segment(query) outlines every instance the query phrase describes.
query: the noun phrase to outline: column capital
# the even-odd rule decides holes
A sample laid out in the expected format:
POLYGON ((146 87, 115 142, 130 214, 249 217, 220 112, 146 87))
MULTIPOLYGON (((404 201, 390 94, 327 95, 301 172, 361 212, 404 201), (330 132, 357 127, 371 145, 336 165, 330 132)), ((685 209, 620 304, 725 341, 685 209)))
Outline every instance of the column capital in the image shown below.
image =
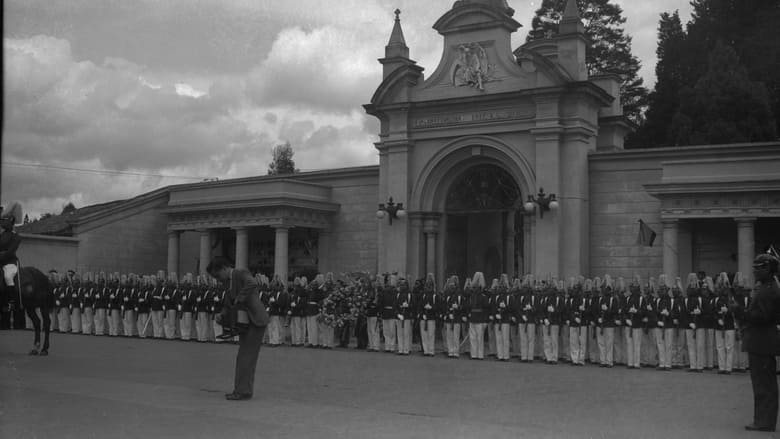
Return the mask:
POLYGON ((278 231, 281 230, 287 231, 292 228, 291 226, 287 225, 271 225, 270 227, 278 231))
POLYGON ((743 227, 748 226, 752 226, 755 222, 757 219, 757 217, 735 217, 734 219, 738 226, 742 226, 743 227))
POLYGON ((661 221, 664 227, 668 227, 677 226, 679 225, 679 219, 675 218, 662 218, 661 221))
POLYGON ((198 228, 200 229, 195 229, 195 232, 197 232, 201 234, 207 234, 211 232, 211 230, 210 229, 202 228, 198 228))
POLYGON ((169 237, 177 237, 180 235, 181 231, 179 230, 168 230, 167 233, 169 237))
POLYGON ((237 227, 232 227, 232 230, 236 231, 237 233, 240 232, 248 232, 249 228, 250 227, 244 226, 241 226, 237 227))

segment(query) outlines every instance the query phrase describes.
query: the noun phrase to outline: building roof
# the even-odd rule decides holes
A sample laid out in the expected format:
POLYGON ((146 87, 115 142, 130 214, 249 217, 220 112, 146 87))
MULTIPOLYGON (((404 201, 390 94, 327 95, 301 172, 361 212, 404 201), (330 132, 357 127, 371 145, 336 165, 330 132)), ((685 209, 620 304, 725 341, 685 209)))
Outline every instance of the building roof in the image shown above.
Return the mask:
POLYGON ((114 201, 86 206, 64 214, 55 215, 19 226, 15 229, 19 233, 23 233, 73 237, 73 225, 78 219, 94 213, 112 208, 130 200, 114 200, 114 201))

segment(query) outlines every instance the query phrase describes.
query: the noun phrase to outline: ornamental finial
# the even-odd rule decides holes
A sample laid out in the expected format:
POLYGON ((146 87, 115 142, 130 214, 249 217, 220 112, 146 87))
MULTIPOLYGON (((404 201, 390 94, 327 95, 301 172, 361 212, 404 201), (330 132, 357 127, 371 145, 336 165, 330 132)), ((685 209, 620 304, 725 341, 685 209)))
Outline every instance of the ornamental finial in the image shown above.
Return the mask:
POLYGON ((399 16, 400 16, 401 11, 400 9, 396 9, 394 12, 395 16, 395 20, 398 21, 400 20, 399 16))

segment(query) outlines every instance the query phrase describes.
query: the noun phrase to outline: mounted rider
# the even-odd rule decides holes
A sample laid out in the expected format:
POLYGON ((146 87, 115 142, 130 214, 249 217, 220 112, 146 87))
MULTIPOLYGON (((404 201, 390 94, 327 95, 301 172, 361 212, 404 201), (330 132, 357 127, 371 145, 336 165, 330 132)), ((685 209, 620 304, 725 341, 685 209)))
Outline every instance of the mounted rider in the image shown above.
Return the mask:
POLYGON ((19 215, 21 215, 21 206, 15 202, 7 212, 0 206, 0 266, 2 266, 4 285, 10 288, 15 286, 15 278, 18 272, 18 260, 16 252, 21 242, 21 238, 14 230, 14 226, 19 215))

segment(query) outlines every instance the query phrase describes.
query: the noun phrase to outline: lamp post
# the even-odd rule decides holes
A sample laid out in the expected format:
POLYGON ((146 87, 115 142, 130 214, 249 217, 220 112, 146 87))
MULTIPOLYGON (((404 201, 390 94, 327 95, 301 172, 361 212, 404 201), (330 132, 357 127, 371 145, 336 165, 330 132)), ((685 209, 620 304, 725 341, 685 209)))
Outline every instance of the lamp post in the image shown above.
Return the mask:
POLYGON ((540 187, 539 192, 535 197, 529 194, 527 201, 524 205, 524 209, 528 214, 533 213, 535 209, 535 205, 539 205, 540 218, 543 218, 544 211, 557 210, 558 206, 558 202, 555 194, 545 194, 543 188, 540 187))
POLYGON ((394 203, 392 197, 390 197, 386 205, 384 203, 380 203, 376 215, 377 219, 383 219, 387 215, 389 218, 389 224, 392 225, 393 218, 400 219, 406 217, 406 212, 403 208, 403 203, 394 203))

